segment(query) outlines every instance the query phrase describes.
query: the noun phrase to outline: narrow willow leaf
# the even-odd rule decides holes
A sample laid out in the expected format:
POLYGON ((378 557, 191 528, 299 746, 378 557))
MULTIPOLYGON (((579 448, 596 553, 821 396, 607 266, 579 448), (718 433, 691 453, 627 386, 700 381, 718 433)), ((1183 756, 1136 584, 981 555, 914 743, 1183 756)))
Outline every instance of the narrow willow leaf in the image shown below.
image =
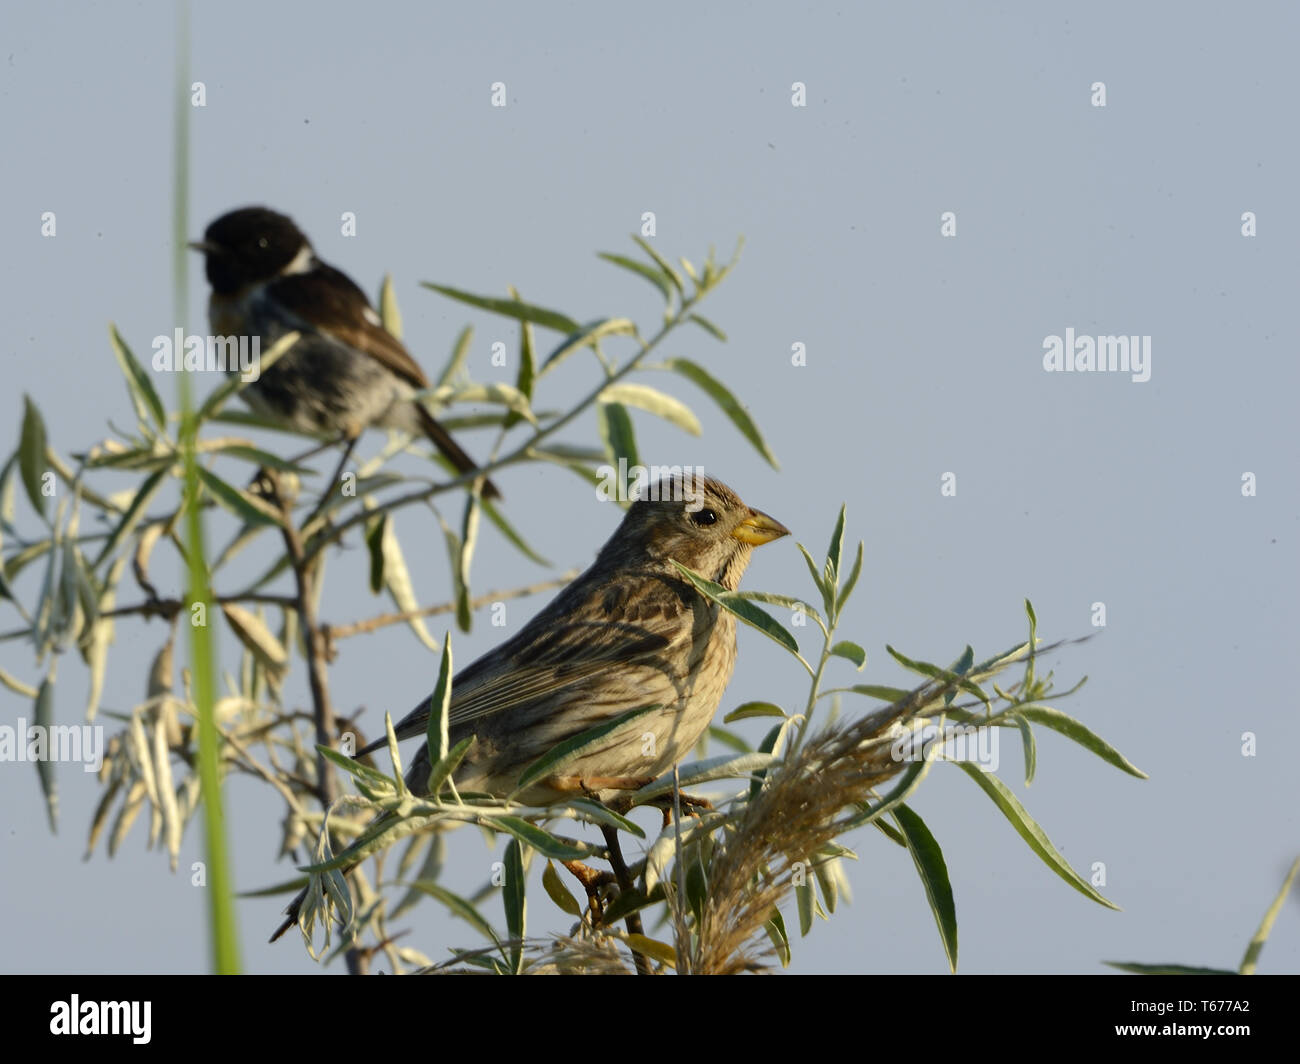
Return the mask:
POLYGON ((39 410, 29 397, 24 396, 24 414, 21 428, 18 458, 20 475, 29 500, 37 513, 44 517, 46 510, 46 497, 42 490, 42 481, 47 469, 46 457, 47 437, 44 422, 39 410))
POLYGON ((540 565, 549 567, 551 563, 532 548, 522 537, 509 521, 505 518, 491 500, 480 499, 482 510, 489 520, 515 548, 526 557, 540 565))
POLYGON ((848 577, 843 583, 836 599, 835 614, 837 617, 850 596, 857 582, 861 572, 863 561, 864 544, 860 541, 858 545, 856 556, 848 577))
POLYGON ((724 716, 724 723, 731 723, 735 721, 755 717, 775 717, 786 718, 785 710, 771 703, 759 701, 752 701, 744 703, 724 716))
POLYGON ((465 920, 480 934, 494 943, 500 943, 500 937, 492 926, 478 911, 471 902, 434 882, 425 880, 411 882, 410 886, 434 898, 444 905, 452 914, 465 920))
POLYGON ((115 324, 110 324, 110 342, 116 359, 125 377, 138 420, 143 424, 150 418, 159 431, 166 431, 166 415, 161 401, 148 375, 120 334, 115 324))
POLYGON ((697 574, 674 560, 673 565, 704 595, 752 627, 766 635, 796 656, 811 674, 811 669, 800 655, 796 640, 784 627, 765 611, 742 598, 738 593, 728 591, 720 585, 697 574))
MULTIPOLYGON (((625 407, 617 403, 599 403, 597 407, 598 428, 601 438, 605 445, 608 461, 616 469, 621 469, 620 459, 625 461, 627 470, 633 469, 640 464, 632 421, 625 407)), ((616 498, 625 499, 627 495, 627 484, 619 484, 616 498)))
POLYGON ((887 652, 906 668, 921 675, 946 683, 950 683, 972 695, 987 707, 992 706, 989 697, 977 684, 963 676, 928 662, 914 661, 899 652, 891 646, 886 645, 887 652))
POLYGON ((638 245, 654 262, 677 291, 679 295, 684 295, 684 286, 681 278, 674 267, 647 241, 638 235, 633 234, 632 238, 638 245))
POLYGON ((458 335, 453 344, 452 352, 446 365, 438 377, 436 384, 437 388, 450 386, 463 373, 472 343, 473 333, 473 327, 467 324, 458 335))
POLYGON ((470 572, 473 553, 476 545, 480 520, 480 497, 472 492, 467 496, 462 525, 460 549, 457 560, 457 580, 456 613, 457 623, 462 631, 468 633, 472 626, 472 612, 470 604, 470 572))
POLYGON ((1300 858, 1297 858, 1292 864, 1280 890, 1267 911, 1256 933, 1247 948, 1239 969, 1240 975, 1250 975, 1255 974, 1259 957, 1270 934, 1275 921, 1291 891, 1300 869, 1300 858))
MULTIPOLYGON (((45 755, 36 759, 36 766, 41 787, 45 799, 47 815, 52 833, 57 831, 59 799, 54 770, 55 763, 54 752, 46 746, 45 755)), ((53 678, 52 673, 41 682, 34 704, 34 723, 49 743, 53 706, 53 678)), ((18 741, 25 742, 27 737, 21 736, 18 741)))
POLYGON ((1066 882, 1088 898, 1104 906, 1118 911, 1119 907, 1104 897, 1085 879, 1077 873, 1051 843, 1045 834, 1006 785, 997 777, 968 762, 952 762, 981 787, 1034 852, 1050 868, 1066 882))
POLYGON ((663 419, 693 436, 700 436, 702 431, 698 418, 684 403, 672 396, 645 385, 626 383, 617 383, 609 386, 602 391, 599 397, 600 403, 617 403, 642 409, 663 419))
POLYGON ((1132 962, 1121 962, 1103 961, 1108 966, 1131 974, 1148 975, 1169 975, 1234 976, 1240 973, 1230 969, 1220 969, 1180 965, 1175 963, 1161 964, 1147 964, 1132 962))
POLYGON ((169 471, 165 466, 149 476, 136 493, 132 501, 110 534, 94 563, 96 568, 112 555, 128 535, 133 531, 148 505, 160 489, 169 471))
POLYGON ((662 705, 654 704, 634 709, 558 743, 540 758, 530 764, 520 776, 514 794, 520 794, 536 782, 558 774, 558 770, 574 762, 591 750, 607 746, 606 737, 645 715, 662 710, 662 705))
POLYGON ((727 337, 724 331, 711 321, 701 315, 695 313, 687 314, 686 320, 698 325, 720 342, 727 342, 727 337))
MULTIPOLYGON (((535 380, 537 374, 534 329, 531 322, 520 322, 520 362, 516 377, 516 387, 531 405, 535 380)), ((509 429, 521 419, 522 415, 512 410, 504 420, 502 428, 509 429)), ((509 287, 509 294, 513 299, 520 300, 519 294, 514 287, 509 287)))
POLYGON ((1025 768, 1025 782, 1026 788, 1032 784, 1036 771, 1036 742, 1031 725, 1024 717, 1017 713, 1012 713, 1010 717, 1017 725, 1021 734, 1025 768))
POLYGON ((592 851, 589 847, 564 843, 546 831, 518 817, 512 816, 492 817, 491 827, 506 832, 531 847, 544 857, 559 860, 571 860, 589 857, 592 851))
POLYGON ((379 296, 379 315, 383 328, 395 338, 401 341, 403 332, 403 324, 395 293, 391 274, 386 273, 383 279, 379 296))
POLYGON ((629 933, 620 936, 623 941, 635 952, 656 961, 676 969, 676 951, 670 944, 636 933, 629 933))
POLYGON ((779 463, 769 448, 747 409, 724 384, 699 365, 687 359, 674 358, 666 361, 666 367, 685 377, 707 394, 719 407, 724 414, 767 462, 775 469, 779 469, 779 463))
POLYGON ((511 971, 519 975, 523 969, 523 942, 526 931, 526 912, 525 877, 521 844, 515 837, 506 845, 504 865, 504 879, 502 892, 508 937, 511 941, 510 952, 511 971))
POLYGON ((792 955, 783 917, 779 910, 774 909, 772 917, 765 923, 764 928, 783 967, 788 968, 792 955))
POLYGON ((582 908, 575 896, 569 891, 556 871, 552 862, 548 860, 544 869, 542 879, 543 887, 548 895, 561 911, 573 917, 581 917, 582 908))
POLYGON ((604 252, 599 252, 598 257, 606 261, 637 274, 652 283, 662 294, 665 300, 671 302, 673 290, 669 277, 660 270, 625 256, 604 252))
POLYGON ((859 672, 866 665, 866 651, 859 645, 849 641, 839 641, 832 646, 830 653, 853 662, 859 672))
POLYGON ((277 509, 260 497, 235 487, 202 466, 197 466, 196 471, 205 488, 209 491, 217 502, 249 524, 280 524, 282 516, 277 509))
POLYGON ((1098 736, 1077 720, 1058 710, 1044 706, 1029 706, 1018 708, 1017 714, 1031 721, 1063 734, 1121 770, 1140 779, 1148 779, 1148 775, 1131 763, 1116 749, 1098 736))
POLYGON ((929 904, 934 915, 951 971, 957 972, 958 948, 957 922, 953 895, 945 860, 939 845, 921 817, 904 804, 899 804, 893 811, 894 818, 905 839, 908 848, 923 883, 929 904))
POLYGON ((562 313, 513 299, 479 296, 459 289, 427 282, 420 282, 423 286, 454 300, 500 315, 520 321, 525 321, 563 333, 579 332, 580 325, 562 313))
POLYGON ((164 826, 163 840, 168 853, 171 871, 176 872, 183 828, 183 823, 177 801, 170 765, 170 753, 167 738, 168 724, 167 715, 160 706, 159 716, 154 725, 154 761, 157 778, 161 813, 164 826))
POLYGON ((232 631, 240 641, 272 676, 277 683, 283 678, 288 666, 288 652, 259 616, 234 603, 221 603, 221 609, 232 631))
POLYGON ((794 888, 801 937, 806 937, 812 928, 813 922, 815 901, 812 881, 806 879, 801 883, 797 884, 794 888))
POLYGON ((628 318, 608 318, 594 321, 582 326, 574 325, 573 329, 567 330, 570 334, 544 359, 539 372, 539 376, 547 373, 572 354, 585 347, 594 347, 603 338, 614 335, 634 335, 636 331, 635 324, 628 318))
POLYGON ((408 625, 419 640, 432 651, 439 650, 437 642, 433 639, 418 612, 420 608, 405 560, 392 523, 388 522, 385 526, 382 541, 384 564, 384 579, 388 592, 401 612, 412 614, 407 620, 408 625))
POLYGON ((315 743, 315 750, 337 767, 354 777, 359 783, 363 783, 374 790, 386 790, 390 793, 396 793, 393 782, 387 775, 360 762, 330 747, 315 743))
POLYGON ((637 824, 597 801, 578 798, 569 802, 565 815, 575 815, 580 819, 593 823, 607 825, 641 839, 645 839, 645 832, 637 824))
POLYGON ((449 747, 449 709, 453 685, 453 664, 450 632, 447 632, 443 645, 438 674, 430 700, 430 713, 426 731, 426 740, 431 764, 437 765, 448 757, 449 747))
MULTIPOLYGON (((225 422, 249 425, 277 431, 292 431, 301 435, 280 419, 244 411, 220 413, 222 406, 233 395, 254 383, 254 378, 244 379, 242 374, 227 373, 224 381, 218 385, 201 405, 195 416, 198 424, 213 419, 225 422)), ((272 368, 297 342, 301 334, 296 330, 282 335, 266 352, 261 352, 256 364, 258 379, 272 368)))
POLYGON ((838 589, 840 569, 842 562, 842 546, 843 534, 846 516, 846 504, 842 504, 832 535, 827 554, 825 566, 825 584, 833 590, 838 589))
POLYGON ((389 517, 389 513, 384 513, 368 524, 365 534, 365 538, 369 559, 369 585, 372 594, 378 594, 384 588, 384 558, 383 541, 389 517))
POLYGON ((682 790, 720 779, 745 778, 766 770, 772 765, 774 758, 770 753, 757 752, 738 755, 726 755, 693 763, 678 769, 676 782, 673 772, 667 772, 633 793, 636 804, 642 804, 650 800, 673 792, 675 784, 682 790))
POLYGON ((476 740, 476 736, 471 735, 457 743, 443 758, 432 765, 426 786, 427 793, 432 797, 437 798, 447 780, 451 778, 476 740))

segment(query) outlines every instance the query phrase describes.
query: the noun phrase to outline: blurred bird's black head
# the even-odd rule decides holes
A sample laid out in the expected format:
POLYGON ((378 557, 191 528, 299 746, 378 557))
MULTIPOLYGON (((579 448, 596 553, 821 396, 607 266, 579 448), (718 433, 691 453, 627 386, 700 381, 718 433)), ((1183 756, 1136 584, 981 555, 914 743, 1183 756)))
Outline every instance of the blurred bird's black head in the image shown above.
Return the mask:
POLYGON ((206 276, 214 291, 220 294, 232 294, 249 285, 267 281, 283 274, 299 272, 311 267, 313 256, 309 241, 289 217, 263 207, 248 207, 228 212, 211 223, 205 231, 203 240, 192 242, 189 246, 204 253, 206 276))

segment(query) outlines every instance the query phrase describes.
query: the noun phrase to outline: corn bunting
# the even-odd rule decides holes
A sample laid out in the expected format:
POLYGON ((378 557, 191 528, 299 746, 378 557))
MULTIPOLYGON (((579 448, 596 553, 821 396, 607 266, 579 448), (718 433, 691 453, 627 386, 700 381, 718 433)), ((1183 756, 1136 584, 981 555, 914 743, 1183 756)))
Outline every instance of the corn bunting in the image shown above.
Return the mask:
MULTIPOLYGON (((663 478, 632 506, 591 567, 569 585, 510 640, 454 674, 448 721, 451 746, 472 734, 477 738, 453 778, 460 791, 510 796, 523 770, 559 743, 636 708, 659 707, 606 735, 603 744, 562 765, 562 774, 539 780, 515 799, 539 806, 582 792, 607 799, 645 784, 679 763, 707 729, 732 674, 736 655, 735 618, 700 594, 671 563, 677 561, 730 590, 736 590, 755 547, 789 534, 784 525, 748 506, 725 485, 708 477, 663 478)), ((431 709, 427 697, 394 727, 398 740, 425 735, 431 709)), ((405 777, 413 793, 425 794, 431 765, 427 743, 422 745, 405 777)), ((274 937, 296 921, 302 895, 286 910, 290 917, 274 937)), ((385 746, 382 739, 358 752, 363 754, 385 746)))

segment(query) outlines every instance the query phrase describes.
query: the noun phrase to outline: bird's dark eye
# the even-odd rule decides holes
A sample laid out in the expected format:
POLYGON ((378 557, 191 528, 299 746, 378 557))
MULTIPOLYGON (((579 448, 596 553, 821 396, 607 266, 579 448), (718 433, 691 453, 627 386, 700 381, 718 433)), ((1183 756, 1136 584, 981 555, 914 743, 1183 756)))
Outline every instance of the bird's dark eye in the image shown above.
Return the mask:
POLYGON ((716 513, 711 509, 706 508, 695 512, 691 515, 691 519, 694 524, 700 527, 709 526, 715 524, 718 518, 716 513))
POLYGON ((263 249, 269 246, 269 240, 264 236, 257 239, 258 247, 263 249))

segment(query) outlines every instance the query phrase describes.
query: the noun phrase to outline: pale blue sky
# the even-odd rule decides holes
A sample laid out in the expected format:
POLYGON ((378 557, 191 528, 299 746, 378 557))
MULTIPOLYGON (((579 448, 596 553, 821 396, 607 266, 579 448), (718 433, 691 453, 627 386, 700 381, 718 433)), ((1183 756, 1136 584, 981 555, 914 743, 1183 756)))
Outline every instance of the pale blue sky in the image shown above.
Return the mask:
MULTIPOLYGON (((684 332, 665 353, 699 360, 745 399, 783 466, 773 472, 689 384, 661 382, 696 408, 706 429, 699 441, 637 414, 643 456, 702 465, 822 552, 841 500, 867 563, 841 634, 868 648, 868 669, 835 673, 835 682, 905 683, 883 646, 946 663, 970 641, 981 657, 1022 639, 1027 596, 1048 639, 1089 634, 1093 602, 1107 604, 1106 630, 1051 662, 1066 684, 1088 673, 1085 691, 1063 704, 1152 775, 1139 782, 1045 732, 1034 786, 1024 788, 1017 744, 1002 744, 1002 773, 1076 869, 1105 861, 1110 913, 1053 877, 959 771, 939 766, 913 802, 944 847, 958 906, 963 972, 1101 972, 1104 958, 1234 966, 1300 845, 1297 719, 1288 676, 1296 645, 1296 196, 1294 6, 1122 5, 655 5, 195 4, 192 75, 206 84, 207 106, 192 113, 191 234, 230 207, 260 202, 292 214, 328 259, 371 291, 392 272, 412 353, 435 372, 465 321, 478 326, 470 365, 480 379, 514 378, 489 364, 490 343, 515 331, 417 286, 422 279, 554 305, 581 320, 626 313, 651 327, 658 310, 650 287, 596 260, 595 251, 626 252, 644 210, 657 213, 657 247, 696 259, 747 238, 742 263, 705 310, 731 339, 684 332), (1152 378, 1043 373, 1043 339, 1065 332, 1151 336, 1152 378), (509 107, 488 106, 494 81, 506 82, 509 107), (339 236, 342 212, 357 212, 358 236, 339 236), (957 237, 940 237, 943 211, 957 212, 957 237), (792 82, 807 83, 808 107, 791 107, 792 82), (1257 213, 1258 236, 1241 236, 1242 212, 1257 213), (1258 735, 1258 756, 1241 756, 1242 733, 1258 735), (1107 107, 1091 106, 1090 85, 1105 82, 1107 107), (957 497, 940 496, 943 473, 957 474, 957 497), (1242 497, 1242 473, 1258 476, 1258 496, 1242 497), (807 366, 791 366, 793 343, 806 344, 807 366)), ((145 4, 9 5, 0 56, 0 125, 8 163, 0 236, 9 325, 3 337, 0 444, 13 446, 24 392, 40 405, 58 449, 79 451, 131 416, 105 331, 111 319, 138 350, 169 331, 173 8, 145 4), (41 238, 41 212, 57 212, 58 237, 41 238)), ((25 917, 11 927, 3 968, 30 971, 205 971, 205 900, 133 831, 116 860, 80 861, 97 787, 65 768, 61 834, 50 837, 31 765, 0 766, 0 905, 25 917)), ((947 965, 909 857, 874 832, 855 837, 854 902, 794 947, 796 972, 940 972, 947 965)), ((574 476, 542 470, 501 474, 511 514, 559 569, 586 565, 615 523, 574 476)), ((404 630, 348 645, 332 672, 337 704, 403 714, 430 687, 438 662, 404 630)), ((250 890, 290 875, 275 859, 280 808, 263 787, 241 780, 229 787, 238 886, 250 890)), ((723 709, 757 697, 802 705, 803 674, 750 631, 723 709)), ((239 906, 246 968, 256 972, 316 970, 294 941, 263 945, 280 906, 262 899, 239 906)), ((121 709, 139 699, 161 628, 122 624, 104 701, 121 709)), ((445 551, 431 514, 412 510, 398 526, 423 600, 446 597, 445 551)), ((758 551, 745 586, 808 595, 804 564, 790 539, 758 551)), ((356 546, 331 572, 329 616, 345 620, 387 608, 366 593, 356 546)), ((487 536, 477 566, 479 587, 507 587, 546 575, 487 536)), ((1290 903, 1277 923, 1260 970, 1300 971, 1300 918, 1290 903)), ((473 937, 431 905, 416 914, 414 939, 431 953, 473 937)), ((58 719, 73 722, 84 701, 86 671, 72 655, 60 666, 58 719)), ((548 381, 553 405, 593 386, 592 365, 575 358, 548 381)), ((491 857, 466 831, 452 885, 480 882, 491 857)), ((0 667, 30 680, 40 676, 28 647, 0 642, 0 667)), ((464 664, 501 638, 482 616, 456 652, 464 664)), ((204 283, 195 261, 187 325, 203 330, 204 283)), ((0 688, 0 721, 29 708, 0 688)), ((186 835, 182 866, 200 855, 197 829, 186 835)), ((512 626, 543 603, 512 606, 512 626)), ((595 440, 590 417, 569 438, 595 440)), ((0 604, 0 630, 18 623, 0 604)))

